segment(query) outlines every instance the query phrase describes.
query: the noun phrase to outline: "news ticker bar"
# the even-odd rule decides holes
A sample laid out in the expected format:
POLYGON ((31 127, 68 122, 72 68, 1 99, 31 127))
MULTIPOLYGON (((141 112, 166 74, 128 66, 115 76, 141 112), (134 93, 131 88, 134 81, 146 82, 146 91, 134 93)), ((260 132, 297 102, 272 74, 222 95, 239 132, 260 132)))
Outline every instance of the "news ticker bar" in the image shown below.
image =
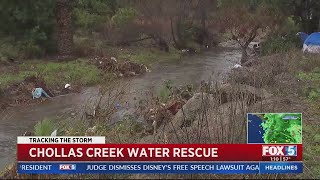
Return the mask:
POLYGON ((302 161, 302 144, 17 144, 17 161, 54 161, 58 162, 65 161, 76 161, 80 162, 89 161, 95 162, 99 161, 104 162, 109 161, 120 161, 125 162, 129 161, 133 162, 138 161, 190 161, 188 162, 195 161, 195 162, 202 161, 232 161, 230 162, 242 161, 246 162, 251 161, 302 161))
POLYGON ((276 174, 287 173, 303 173, 303 166, 302 162, 247 162, 207 163, 186 163, 182 162, 176 163, 170 162, 154 162, 142 163, 136 162, 128 163, 112 163, 110 162, 106 163, 92 162, 88 163, 80 162, 58 162, 42 163, 18 162, 18 173, 21 174, 122 174, 126 173, 137 174, 146 174, 150 173, 155 174, 271 174, 278 173, 276 174))

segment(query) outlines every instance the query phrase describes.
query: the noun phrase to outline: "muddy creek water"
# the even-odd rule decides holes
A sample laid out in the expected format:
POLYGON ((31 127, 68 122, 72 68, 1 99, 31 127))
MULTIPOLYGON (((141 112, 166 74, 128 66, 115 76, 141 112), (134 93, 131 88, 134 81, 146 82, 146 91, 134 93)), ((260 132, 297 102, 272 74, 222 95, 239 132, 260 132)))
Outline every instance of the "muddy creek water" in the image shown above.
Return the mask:
MULTIPOLYGON (((130 91, 125 93, 132 97, 143 96, 143 92, 155 88, 155 90, 162 86, 165 80, 171 80, 175 85, 196 84, 200 83, 201 80, 207 80, 211 78, 214 80, 220 80, 235 64, 239 62, 241 55, 240 49, 229 47, 219 47, 210 50, 199 55, 182 57, 181 60, 172 62, 161 63, 155 66, 151 69, 152 71, 143 75, 124 80, 130 83, 130 91)), ((78 106, 84 104, 89 98, 98 94, 97 88, 93 87, 89 88, 85 88, 80 94, 71 94, 64 96, 56 97, 39 105, 13 108, 0 113, 0 172, 10 163, 13 162, 16 151, 16 137, 23 134, 26 131, 32 131, 37 122, 45 118, 56 118, 63 115, 73 113, 78 106)))

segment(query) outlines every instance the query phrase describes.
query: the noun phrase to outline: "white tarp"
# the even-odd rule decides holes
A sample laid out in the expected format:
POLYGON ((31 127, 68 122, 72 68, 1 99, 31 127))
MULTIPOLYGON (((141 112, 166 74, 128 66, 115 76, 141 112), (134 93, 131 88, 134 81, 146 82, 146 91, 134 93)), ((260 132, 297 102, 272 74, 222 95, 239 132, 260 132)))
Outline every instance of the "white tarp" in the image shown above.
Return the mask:
POLYGON ((309 45, 303 44, 303 52, 306 53, 320 53, 320 46, 318 45, 309 45))

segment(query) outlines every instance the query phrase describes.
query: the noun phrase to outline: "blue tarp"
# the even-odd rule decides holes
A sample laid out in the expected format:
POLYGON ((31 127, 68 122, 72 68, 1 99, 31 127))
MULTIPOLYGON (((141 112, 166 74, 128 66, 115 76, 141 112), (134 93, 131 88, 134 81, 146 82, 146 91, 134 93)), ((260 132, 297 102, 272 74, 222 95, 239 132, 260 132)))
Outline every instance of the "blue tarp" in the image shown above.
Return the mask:
POLYGON ((317 32, 310 34, 304 42, 304 44, 309 45, 307 46, 312 45, 319 45, 320 47, 320 32, 317 32))

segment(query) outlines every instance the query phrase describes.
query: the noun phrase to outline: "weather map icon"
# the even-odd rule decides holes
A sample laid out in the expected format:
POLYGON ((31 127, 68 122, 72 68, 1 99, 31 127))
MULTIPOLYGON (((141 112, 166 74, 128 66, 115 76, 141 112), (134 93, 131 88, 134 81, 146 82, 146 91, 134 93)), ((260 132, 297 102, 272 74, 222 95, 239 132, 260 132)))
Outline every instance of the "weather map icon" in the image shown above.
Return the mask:
POLYGON ((302 144, 302 113, 248 113, 247 118, 247 143, 273 144, 302 144))

